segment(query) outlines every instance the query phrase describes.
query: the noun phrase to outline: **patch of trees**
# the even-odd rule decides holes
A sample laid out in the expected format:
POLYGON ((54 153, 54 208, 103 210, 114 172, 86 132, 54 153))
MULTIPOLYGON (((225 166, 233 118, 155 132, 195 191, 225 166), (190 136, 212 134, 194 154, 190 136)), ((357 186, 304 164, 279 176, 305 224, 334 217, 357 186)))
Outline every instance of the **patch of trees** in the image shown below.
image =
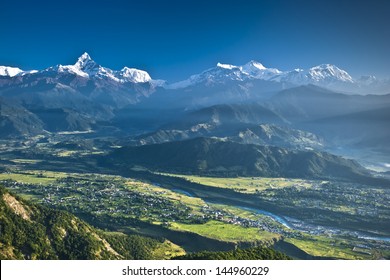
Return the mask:
POLYGON ((174 259, 183 260, 287 260, 292 259, 286 255, 271 248, 261 247, 253 247, 246 249, 236 249, 231 251, 223 252, 215 252, 205 251, 194 253, 187 254, 187 255, 175 257, 174 259))
POLYGON ((160 243, 156 240, 151 238, 134 235, 118 235, 106 234, 105 238, 110 244, 112 248, 124 257, 124 259, 130 260, 134 259, 135 260, 142 260, 153 259, 153 250, 157 248, 160 243))

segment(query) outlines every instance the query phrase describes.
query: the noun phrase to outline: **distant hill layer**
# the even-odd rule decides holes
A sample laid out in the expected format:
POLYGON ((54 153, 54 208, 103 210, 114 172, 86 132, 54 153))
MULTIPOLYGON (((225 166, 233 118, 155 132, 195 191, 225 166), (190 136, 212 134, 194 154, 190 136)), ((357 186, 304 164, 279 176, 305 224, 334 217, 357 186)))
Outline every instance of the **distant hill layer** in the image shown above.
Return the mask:
POLYGON ((304 131, 292 129, 287 127, 265 124, 255 125, 247 124, 215 126, 207 124, 201 124, 181 130, 176 129, 166 130, 158 130, 158 131, 137 136, 127 142, 134 145, 157 144, 167 142, 185 140, 200 137, 216 137, 239 143, 247 144, 270 145, 291 148, 307 148, 305 147, 319 148, 323 148, 323 140, 315 135, 315 134, 304 131))
POLYGON ((348 95, 334 92, 315 86, 310 85, 308 86, 302 86, 281 91, 276 94, 266 102, 268 108, 278 115, 291 122, 297 122, 314 121, 319 119, 333 117, 342 115, 367 111, 390 106, 390 94, 384 95, 348 95))
POLYGON ((127 167, 140 165, 155 170, 176 173, 191 173, 215 176, 257 176, 280 177, 316 178, 329 178, 356 179, 368 175, 367 171, 356 162, 323 152, 295 150, 288 150, 283 148, 250 144, 242 144, 210 138, 196 138, 190 140, 135 147, 126 147, 118 149, 105 158, 109 162, 127 167))

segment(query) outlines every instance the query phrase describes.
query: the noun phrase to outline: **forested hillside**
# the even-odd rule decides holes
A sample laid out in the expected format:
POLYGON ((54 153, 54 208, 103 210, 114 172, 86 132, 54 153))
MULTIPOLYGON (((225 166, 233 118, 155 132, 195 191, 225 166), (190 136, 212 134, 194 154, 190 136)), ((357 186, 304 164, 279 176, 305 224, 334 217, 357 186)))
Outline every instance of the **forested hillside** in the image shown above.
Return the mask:
POLYGON ((0 185, 0 259, 148 259, 161 258, 160 253, 161 249, 169 251, 171 243, 134 235, 127 235, 119 233, 107 233, 95 228, 69 213, 62 211, 54 210, 28 202, 10 193, 0 185))

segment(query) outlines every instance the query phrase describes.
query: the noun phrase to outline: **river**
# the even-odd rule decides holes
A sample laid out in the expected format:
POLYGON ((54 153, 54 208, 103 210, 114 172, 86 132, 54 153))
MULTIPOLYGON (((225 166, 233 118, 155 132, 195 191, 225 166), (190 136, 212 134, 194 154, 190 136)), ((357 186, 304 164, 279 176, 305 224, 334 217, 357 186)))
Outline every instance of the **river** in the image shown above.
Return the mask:
POLYGON ((274 220, 275 221, 281 224, 290 229, 292 229, 293 228, 291 224, 284 218, 282 217, 267 211, 256 209, 254 208, 237 206, 237 208, 254 212, 260 214, 268 216, 274 220))

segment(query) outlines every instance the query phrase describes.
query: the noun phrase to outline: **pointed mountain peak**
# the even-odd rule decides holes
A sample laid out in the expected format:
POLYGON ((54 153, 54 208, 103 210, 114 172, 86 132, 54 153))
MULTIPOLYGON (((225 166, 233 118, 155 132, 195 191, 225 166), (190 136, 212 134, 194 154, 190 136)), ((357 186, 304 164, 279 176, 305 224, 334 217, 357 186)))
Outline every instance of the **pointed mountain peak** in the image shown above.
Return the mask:
POLYGON ((87 52, 84 52, 78 59, 78 61, 85 61, 92 60, 90 56, 87 52))
POLYGON ((82 69, 87 68, 91 68, 97 66, 97 65, 91 58, 87 52, 84 52, 78 59, 75 65, 77 68, 82 69))
POLYGON ((84 52, 80 57, 80 58, 87 59, 91 59, 90 55, 86 52, 84 52))

